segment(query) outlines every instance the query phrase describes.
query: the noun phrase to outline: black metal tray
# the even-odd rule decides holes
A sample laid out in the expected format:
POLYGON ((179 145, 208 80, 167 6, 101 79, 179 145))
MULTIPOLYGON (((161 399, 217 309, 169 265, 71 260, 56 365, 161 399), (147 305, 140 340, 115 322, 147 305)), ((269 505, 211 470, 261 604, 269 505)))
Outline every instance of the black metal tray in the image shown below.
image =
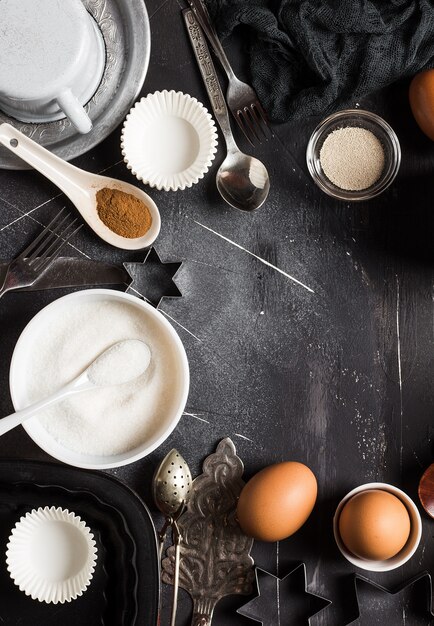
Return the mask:
POLYGON ((31 461, 0 461, 0 621, 1 625, 43 626, 155 626, 157 622, 159 587, 159 571, 155 531, 150 515, 145 505, 135 493, 117 480, 107 475, 54 464, 31 461), (34 508, 53 505, 67 508, 82 517, 95 535, 98 549, 98 560, 92 583, 83 595, 70 603, 60 604, 44 604, 29 598, 15 586, 7 571, 4 556, 8 537, 12 528, 22 515, 34 508))

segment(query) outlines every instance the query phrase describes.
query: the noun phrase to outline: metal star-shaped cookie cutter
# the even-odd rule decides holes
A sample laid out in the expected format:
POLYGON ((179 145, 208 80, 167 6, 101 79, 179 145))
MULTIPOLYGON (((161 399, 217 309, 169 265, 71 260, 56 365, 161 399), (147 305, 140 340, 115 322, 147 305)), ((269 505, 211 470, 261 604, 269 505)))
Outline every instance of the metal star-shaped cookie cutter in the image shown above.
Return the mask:
POLYGON ((167 297, 172 298, 183 297, 175 282, 177 274, 182 265, 182 262, 162 262, 155 248, 151 247, 146 256, 143 262, 128 262, 122 263, 125 269, 131 277, 132 281, 126 290, 126 293, 130 293, 144 299, 154 306, 158 309, 163 299, 167 297))
MULTIPOLYGON (((413 586, 421 581, 425 581, 427 604, 426 603, 427 614, 433 618, 434 616, 432 594, 432 581, 431 576, 428 571, 423 571, 398 586, 394 588, 390 589, 370 580, 359 574, 354 574, 355 604, 357 608, 357 613, 350 622, 347 622, 345 626, 349 626, 353 624, 363 616, 360 607, 360 600, 358 588, 358 584, 361 582, 370 586, 383 593, 393 596, 400 594, 403 590, 413 586)), ((433 623, 431 619, 429 623, 433 623)))
POLYGON ((306 567, 304 563, 300 563, 282 579, 260 568, 255 568, 258 596, 237 610, 239 614, 261 623, 262 626, 299 625, 303 623, 310 625, 310 618, 327 607, 332 602, 307 590, 306 573, 306 567))

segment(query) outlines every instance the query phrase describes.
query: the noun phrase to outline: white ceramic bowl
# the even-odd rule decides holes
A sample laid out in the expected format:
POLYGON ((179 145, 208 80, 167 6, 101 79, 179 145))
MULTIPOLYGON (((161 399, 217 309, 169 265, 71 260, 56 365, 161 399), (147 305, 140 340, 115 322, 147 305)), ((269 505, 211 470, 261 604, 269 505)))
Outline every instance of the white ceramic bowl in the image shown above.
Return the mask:
POLYGON ((83 521, 71 511, 52 506, 33 510, 22 517, 12 530, 7 546, 6 558, 7 568, 15 584, 27 595, 36 600, 53 604, 68 602, 82 595, 91 582, 97 558, 97 550, 93 535, 83 521))
POLYGON ((356 488, 349 492, 341 501, 336 510, 333 521, 333 527, 335 540, 340 551, 345 558, 351 563, 361 569, 380 572, 389 571, 398 568, 409 560, 418 548, 421 539, 422 531, 422 521, 418 510, 415 504, 407 494, 395 486, 385 483, 367 483, 356 488), (385 491, 392 494, 401 500, 408 512, 410 519, 410 535, 405 545, 399 553, 392 558, 382 561, 378 561, 362 559, 356 556, 349 551, 344 544, 340 536, 339 529, 339 518, 342 510, 346 503, 356 494, 374 489, 385 491))
POLYGON ((215 123, 206 108, 195 98, 181 92, 165 91, 150 94, 136 103, 127 116, 122 132, 121 147, 126 165, 138 179, 160 190, 182 190, 198 182, 208 170, 215 156, 217 148, 217 135, 215 123))
MULTIPOLYGON (((35 338, 44 332, 50 333, 51 324, 76 303, 111 301, 129 303, 138 309, 145 319, 152 319, 171 348, 171 356, 175 364, 177 374, 177 384, 170 387, 170 391, 175 394, 171 406, 171 413, 165 416, 164 421, 156 427, 151 436, 137 447, 124 453, 109 456, 84 454, 72 450, 59 443, 44 427, 37 417, 31 418, 23 424, 25 430, 38 446, 55 458, 65 463, 78 467, 90 469, 106 469, 126 465, 145 457, 165 441, 177 425, 185 408, 189 389, 189 369, 186 354, 179 336, 163 315, 150 305, 134 296, 109 289, 91 289, 76 292, 57 299, 39 312, 27 325, 17 341, 11 361, 10 374, 10 389, 13 405, 18 410, 30 404, 26 374, 26 363, 35 338)), ((168 389, 172 382, 168 381, 168 389)))

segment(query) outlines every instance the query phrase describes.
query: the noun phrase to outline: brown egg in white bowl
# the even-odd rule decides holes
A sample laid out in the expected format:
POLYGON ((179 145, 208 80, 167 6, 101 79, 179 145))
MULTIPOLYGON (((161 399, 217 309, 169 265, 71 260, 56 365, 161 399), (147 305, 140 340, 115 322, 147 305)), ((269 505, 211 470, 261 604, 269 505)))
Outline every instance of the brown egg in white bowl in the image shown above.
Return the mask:
POLYGON ((396 487, 385 483, 369 483, 356 488, 347 494, 339 504, 334 517, 334 535, 338 548, 347 560, 358 567, 370 571, 388 571, 399 567, 411 558, 420 543, 422 528, 421 518, 416 506, 409 496, 396 487))

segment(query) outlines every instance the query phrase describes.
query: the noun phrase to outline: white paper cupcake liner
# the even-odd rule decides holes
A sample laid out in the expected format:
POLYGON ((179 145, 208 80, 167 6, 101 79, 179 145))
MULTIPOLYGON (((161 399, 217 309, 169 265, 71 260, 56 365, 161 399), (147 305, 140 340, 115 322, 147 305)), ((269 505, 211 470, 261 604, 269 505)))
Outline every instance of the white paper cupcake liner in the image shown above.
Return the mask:
POLYGON ((22 517, 12 530, 7 546, 6 558, 7 568, 15 584, 27 595, 40 601, 54 604, 68 602, 82 595, 91 582, 97 558, 97 550, 93 535, 83 521, 72 512, 52 506, 33 510, 22 517))
POLYGON ((122 130, 121 147, 126 165, 138 179, 160 190, 182 190, 198 182, 208 170, 215 156, 217 148, 217 135, 215 123, 206 108, 194 98, 181 92, 164 91, 151 94, 137 102, 127 116, 122 130))

